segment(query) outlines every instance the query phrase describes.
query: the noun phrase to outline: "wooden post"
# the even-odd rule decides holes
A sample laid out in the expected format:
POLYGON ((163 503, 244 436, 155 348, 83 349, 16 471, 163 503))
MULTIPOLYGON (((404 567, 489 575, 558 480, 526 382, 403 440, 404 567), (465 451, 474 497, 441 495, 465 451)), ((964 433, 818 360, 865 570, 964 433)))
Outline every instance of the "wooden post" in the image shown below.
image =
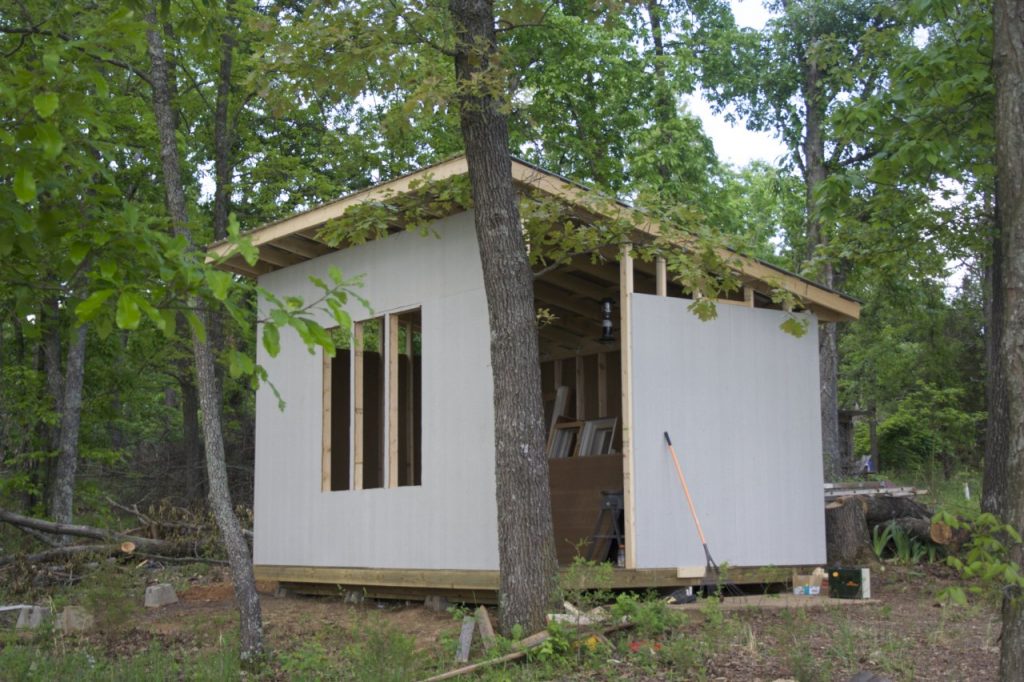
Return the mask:
POLYGON ((743 290, 744 298, 744 302, 747 307, 754 307, 755 300, 754 289, 749 286, 744 286, 743 290))
POLYGON ((322 351, 323 357, 322 420, 322 473, 321 490, 326 492, 331 490, 331 461, 332 415, 331 411, 332 395, 332 358, 327 355, 326 351, 322 351))
POLYGON ((597 389, 598 411, 597 418, 602 418, 608 416, 608 400, 607 353, 601 351, 597 356, 597 389))
POLYGON ((363 388, 364 378, 364 337, 363 322, 358 322, 354 324, 353 342, 354 356, 353 381, 354 387, 353 408, 353 475, 351 483, 351 490, 361 490, 363 486, 363 476, 364 412, 364 392, 363 388))
POLYGON ((391 314, 386 317, 388 321, 387 328, 388 416, 387 421, 388 443, 388 476, 387 487, 392 488, 397 487, 399 482, 399 349, 399 315, 391 314))
POLYGON ((660 256, 656 258, 656 294, 659 296, 667 296, 667 267, 665 258, 660 256))
POLYGON ((633 439, 632 410, 633 406, 631 384, 632 362, 631 325, 631 295, 634 289, 634 271, 630 245, 623 245, 620 263, 620 329, 622 404, 622 431, 624 510, 624 532, 626 547, 625 568, 634 569, 636 565, 634 484, 633 471, 633 439))

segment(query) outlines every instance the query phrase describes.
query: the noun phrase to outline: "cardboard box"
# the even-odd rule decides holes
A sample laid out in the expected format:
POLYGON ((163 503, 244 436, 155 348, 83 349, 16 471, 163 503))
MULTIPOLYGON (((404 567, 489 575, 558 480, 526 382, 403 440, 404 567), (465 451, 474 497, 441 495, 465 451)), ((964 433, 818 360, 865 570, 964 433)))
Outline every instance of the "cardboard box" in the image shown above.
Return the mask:
POLYGON ((793 595, 816 596, 820 595, 821 585, 821 578, 813 574, 807 575, 794 574, 792 581, 793 595))

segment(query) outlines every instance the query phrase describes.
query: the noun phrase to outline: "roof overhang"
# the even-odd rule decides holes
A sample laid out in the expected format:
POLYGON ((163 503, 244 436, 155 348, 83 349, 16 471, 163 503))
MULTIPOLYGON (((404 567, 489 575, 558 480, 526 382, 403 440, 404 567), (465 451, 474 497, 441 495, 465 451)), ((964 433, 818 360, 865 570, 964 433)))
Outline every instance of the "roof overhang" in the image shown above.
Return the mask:
MULTIPOLYGON (((254 229, 246 235, 259 252, 259 260, 252 266, 236 253, 223 261, 218 267, 249 277, 255 277, 345 248, 328 246, 316 236, 329 221, 342 217, 351 207, 369 202, 384 201, 396 195, 414 192, 418 186, 429 181, 436 182, 468 173, 467 159, 463 155, 424 168, 417 171, 348 195, 336 200, 254 229)), ((834 321, 854 320, 859 318, 860 304, 856 299, 770 264, 723 248, 719 256, 738 272, 745 282, 761 284, 765 289, 782 289, 794 295, 823 320, 834 321)), ((665 232, 656 221, 645 219, 633 208, 623 203, 605 199, 583 186, 518 159, 512 159, 512 178, 519 188, 542 193, 560 199, 586 215, 596 218, 629 219, 636 225, 637 239, 651 239, 665 232)), ((234 247, 230 242, 223 241, 212 244, 208 250, 211 260, 229 255, 234 247)), ((684 248, 691 239, 673 236, 672 240, 684 248)))

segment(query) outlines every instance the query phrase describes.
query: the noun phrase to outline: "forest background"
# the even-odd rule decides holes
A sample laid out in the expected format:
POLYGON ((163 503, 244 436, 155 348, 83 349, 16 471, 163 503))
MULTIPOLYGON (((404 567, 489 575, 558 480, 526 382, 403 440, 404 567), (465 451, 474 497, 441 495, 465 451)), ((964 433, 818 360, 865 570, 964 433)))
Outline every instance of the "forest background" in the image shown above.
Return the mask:
MULTIPOLYGON (((191 357, 205 344, 215 353, 227 472, 234 504, 251 505, 255 384, 266 378, 254 363, 256 286, 210 268, 192 244, 206 244, 461 152, 452 20, 445 7, 426 2, 143 2, 102 0, 88 4, 19 0, 0 7, 0 464, 2 507, 61 520, 110 518, 109 497, 131 504, 203 505, 209 485, 202 451, 213 440, 201 418, 213 409, 191 357), (154 35, 164 51, 173 138, 161 114, 154 35), (169 147, 180 154, 181 196, 167 193, 169 147)), ((838 409, 875 412, 884 473, 921 481, 978 481, 985 447, 995 208, 991 3, 980 0, 772 0, 773 18, 760 30, 738 28, 725 1, 639 2, 519 2, 498 6, 500 93, 514 155, 665 216, 708 240, 724 234, 733 247, 857 296, 864 304, 861 321, 823 332, 823 403, 833 425, 823 444, 832 478, 840 476, 838 409), (781 140, 787 152, 776 164, 726 165, 684 100, 700 88, 711 102, 781 140)), ((310 343, 330 343, 302 317, 304 303, 286 302, 261 341, 273 345, 279 327, 289 327, 310 343)), ((708 277, 678 271, 686 288, 701 289, 708 277)), ((867 451, 867 426, 857 428, 857 454, 867 451)))

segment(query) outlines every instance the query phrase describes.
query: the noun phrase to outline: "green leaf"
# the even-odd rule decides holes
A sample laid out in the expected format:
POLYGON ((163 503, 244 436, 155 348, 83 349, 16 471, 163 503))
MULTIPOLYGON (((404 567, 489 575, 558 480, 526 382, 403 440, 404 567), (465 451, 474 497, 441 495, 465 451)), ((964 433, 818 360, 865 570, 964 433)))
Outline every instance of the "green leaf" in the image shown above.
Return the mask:
POLYGON ((248 355, 235 350, 231 350, 229 356, 229 373, 232 378, 237 378, 243 375, 251 375, 255 370, 255 365, 252 359, 248 355))
POLYGON ((45 93, 37 95, 33 98, 33 105, 38 114, 43 118, 47 118, 53 114, 57 109, 59 105, 59 96, 55 93, 45 93))
POLYGON ((69 249, 69 255, 73 264, 78 265, 82 262, 90 250, 90 246, 88 243, 80 242, 74 242, 69 249))
POLYGON ((222 301, 226 300, 230 288, 233 280, 230 274, 219 270, 207 269, 205 272, 206 279, 213 295, 217 300, 222 301))
POLYGON ((80 321, 89 321, 94 317, 100 308, 111 296, 116 291, 113 289, 102 289, 94 292, 87 298, 76 306, 75 311, 76 315, 80 321))
POLYGON ((807 333, 808 325, 808 320, 804 318, 799 318, 790 316, 780 324, 780 330, 797 338, 801 338, 807 333))
POLYGON ((176 329, 176 314, 173 310, 165 309, 160 311, 161 318, 163 319, 163 325, 157 325, 160 330, 164 333, 165 337, 170 338, 174 336, 176 329))
POLYGON ((193 332, 201 342, 206 341, 206 329, 202 322, 194 312, 190 311, 186 311, 184 314, 193 332))
POLYGON ((64 147, 64 140, 56 126, 50 123, 40 123, 35 126, 36 134, 36 140, 43 148, 44 157, 50 160, 57 158, 60 154, 64 147))
POLYGON ((55 72, 58 70, 60 62, 60 56, 56 52, 48 50, 43 55, 42 60, 44 69, 51 72, 55 72))
POLYGON ((31 170, 24 167, 19 167, 15 173, 13 186, 16 198, 21 203, 25 204, 35 200, 37 193, 35 179, 31 170))
POLYGON ((276 357, 280 351, 280 335, 278 327, 273 324, 265 324, 263 330, 262 340, 265 349, 271 357, 276 357))
POLYGON ((115 321, 118 327, 122 329, 133 330, 137 329, 141 318, 141 312, 137 297, 133 294, 129 292, 125 292, 118 298, 115 321))

